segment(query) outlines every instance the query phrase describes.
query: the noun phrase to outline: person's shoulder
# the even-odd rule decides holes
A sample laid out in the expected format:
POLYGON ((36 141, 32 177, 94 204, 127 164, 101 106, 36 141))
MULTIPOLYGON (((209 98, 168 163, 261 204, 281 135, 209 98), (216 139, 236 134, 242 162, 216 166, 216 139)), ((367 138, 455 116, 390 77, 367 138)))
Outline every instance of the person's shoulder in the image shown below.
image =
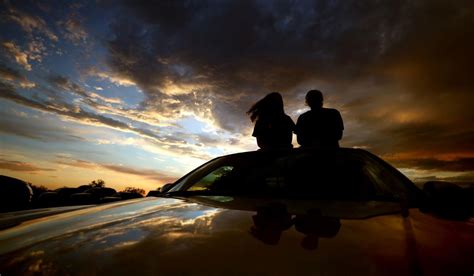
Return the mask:
POLYGON ((312 120, 310 119, 311 115, 310 117, 311 112, 310 114, 311 111, 307 111, 307 112, 300 114, 297 119, 297 124, 303 124, 309 120, 312 120))
POLYGON ((337 114, 341 113, 336 109, 332 108, 323 108, 323 110, 325 113, 332 114, 337 114))
POLYGON ((299 115, 299 118, 305 118, 311 116, 312 112, 313 111, 309 110, 299 115))

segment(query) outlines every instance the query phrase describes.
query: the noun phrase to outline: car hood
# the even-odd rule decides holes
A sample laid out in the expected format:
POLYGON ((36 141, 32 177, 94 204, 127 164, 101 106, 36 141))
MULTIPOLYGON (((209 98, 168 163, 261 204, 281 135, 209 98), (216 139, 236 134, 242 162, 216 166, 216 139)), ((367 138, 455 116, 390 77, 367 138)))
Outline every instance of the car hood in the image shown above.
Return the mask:
POLYGON ((461 274, 474 272, 474 225, 472 221, 467 222, 442 220, 411 209, 408 217, 404 218, 398 213, 389 212, 364 218, 340 218, 319 213, 307 216, 292 215, 286 216, 284 212, 256 211, 251 207, 247 208, 225 207, 227 198, 207 199, 146 198, 90 207, 25 221, 19 225, 0 232, 0 266, 4 274, 81 274, 92 275, 106 273, 128 275, 133 273, 146 274, 281 274, 394 274, 461 274))

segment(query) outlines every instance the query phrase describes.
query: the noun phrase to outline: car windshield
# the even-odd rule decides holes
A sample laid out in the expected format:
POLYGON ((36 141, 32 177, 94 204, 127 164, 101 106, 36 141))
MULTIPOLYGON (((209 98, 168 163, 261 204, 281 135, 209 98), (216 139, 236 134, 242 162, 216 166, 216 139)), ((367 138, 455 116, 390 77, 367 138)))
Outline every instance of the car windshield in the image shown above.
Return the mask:
POLYGON ((365 152, 356 150, 324 151, 313 151, 293 150, 278 152, 258 152, 239 154, 218 158, 204 165, 178 181, 176 186, 170 192, 184 192, 188 195, 238 195, 266 197, 317 199, 328 200, 348 200, 363 201, 374 200, 397 201, 414 197, 413 184, 389 165, 365 152))

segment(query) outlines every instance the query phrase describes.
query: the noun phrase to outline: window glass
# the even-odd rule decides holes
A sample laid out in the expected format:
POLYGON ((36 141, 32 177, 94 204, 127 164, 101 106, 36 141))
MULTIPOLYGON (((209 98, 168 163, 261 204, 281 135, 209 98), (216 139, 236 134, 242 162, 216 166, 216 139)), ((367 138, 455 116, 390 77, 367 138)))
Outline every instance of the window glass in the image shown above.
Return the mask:
POLYGON ((221 166, 203 177, 195 182, 188 190, 189 191, 203 191, 210 190, 211 187, 216 184, 223 181, 223 179, 235 168, 232 166, 221 166))
POLYGON ((405 200, 415 197, 414 190, 411 189, 411 183, 407 182, 404 178, 398 177, 395 173, 395 169, 389 167, 369 157, 365 159, 364 173, 369 177, 371 182, 374 183, 374 187, 376 187, 377 197, 394 200, 397 201, 402 199, 405 200))

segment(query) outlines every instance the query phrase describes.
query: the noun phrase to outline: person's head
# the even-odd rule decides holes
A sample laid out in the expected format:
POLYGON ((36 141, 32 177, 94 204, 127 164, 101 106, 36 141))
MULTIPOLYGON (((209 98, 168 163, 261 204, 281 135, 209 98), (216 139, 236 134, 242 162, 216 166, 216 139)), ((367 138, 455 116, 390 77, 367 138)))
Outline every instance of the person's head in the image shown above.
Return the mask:
POLYGON ((251 120, 254 121, 259 117, 264 116, 272 116, 282 114, 284 114, 283 99, 279 92, 273 92, 268 94, 263 98, 253 105, 247 112, 250 116, 251 120))
POLYGON ((308 106, 312 109, 322 108, 323 104, 323 95, 321 91, 317 90, 311 90, 307 92, 306 97, 306 102, 308 106))

